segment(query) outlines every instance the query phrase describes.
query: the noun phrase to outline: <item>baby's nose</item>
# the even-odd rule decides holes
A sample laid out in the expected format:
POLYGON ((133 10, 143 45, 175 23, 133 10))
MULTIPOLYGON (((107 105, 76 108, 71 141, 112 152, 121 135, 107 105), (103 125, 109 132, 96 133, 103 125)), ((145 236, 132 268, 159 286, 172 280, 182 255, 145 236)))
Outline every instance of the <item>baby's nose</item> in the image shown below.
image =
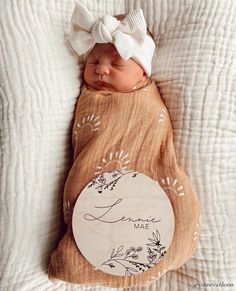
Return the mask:
POLYGON ((106 74, 107 75, 109 74, 110 70, 109 65, 104 63, 101 63, 97 65, 96 69, 96 73, 102 75, 106 74))

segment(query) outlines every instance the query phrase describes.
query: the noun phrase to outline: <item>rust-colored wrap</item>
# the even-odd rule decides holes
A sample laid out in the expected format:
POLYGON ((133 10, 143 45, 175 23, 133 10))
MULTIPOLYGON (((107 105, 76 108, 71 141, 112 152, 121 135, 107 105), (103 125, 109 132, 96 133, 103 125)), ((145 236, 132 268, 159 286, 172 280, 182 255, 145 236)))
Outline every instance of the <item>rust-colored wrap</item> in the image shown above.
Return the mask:
POLYGON ((49 269, 49 279, 57 279, 82 284, 100 284, 113 287, 120 287, 141 286, 156 280, 169 270, 177 269, 187 261, 193 254, 197 245, 197 238, 200 208, 198 199, 192 188, 187 176, 177 163, 173 142, 172 129, 168 112, 161 98, 154 81, 149 81, 142 87, 130 92, 124 93, 105 91, 95 91, 83 86, 77 105, 73 130, 74 162, 65 185, 64 198, 64 216, 67 226, 67 230, 56 250, 52 253, 49 269), (73 208, 79 194, 88 183, 98 175, 97 166, 104 165, 98 169, 101 173, 123 168, 122 162, 117 159, 113 159, 103 165, 102 160, 112 153, 128 153, 129 161, 128 168, 145 174, 158 181, 171 201, 175 218, 175 230, 173 240, 165 256, 153 267, 147 271, 133 276, 115 276, 97 270, 83 257, 74 240, 71 223, 73 208))

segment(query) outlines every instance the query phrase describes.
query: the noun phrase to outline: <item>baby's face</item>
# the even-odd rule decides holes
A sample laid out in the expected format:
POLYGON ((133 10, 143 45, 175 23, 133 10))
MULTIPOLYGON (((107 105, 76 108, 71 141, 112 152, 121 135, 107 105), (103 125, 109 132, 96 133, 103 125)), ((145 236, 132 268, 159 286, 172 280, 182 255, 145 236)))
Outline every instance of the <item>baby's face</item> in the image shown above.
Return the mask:
POLYGON ((85 65, 84 78, 86 83, 93 88, 98 90, 115 91, 123 92, 131 90, 137 83, 141 81, 146 79, 146 75, 144 71, 140 65, 136 63, 133 59, 129 59, 126 61, 119 55, 114 45, 110 43, 104 44, 96 44, 92 51, 90 53, 86 61, 85 65))

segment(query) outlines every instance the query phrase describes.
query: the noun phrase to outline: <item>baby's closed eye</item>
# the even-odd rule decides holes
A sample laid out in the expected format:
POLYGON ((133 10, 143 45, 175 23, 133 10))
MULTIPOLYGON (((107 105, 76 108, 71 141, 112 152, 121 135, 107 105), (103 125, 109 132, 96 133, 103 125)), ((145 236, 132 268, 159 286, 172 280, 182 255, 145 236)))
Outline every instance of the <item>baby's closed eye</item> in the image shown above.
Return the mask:
POLYGON ((94 60, 92 61, 87 62, 87 64, 92 65, 97 65, 98 63, 98 61, 94 60))
POLYGON ((117 67, 122 67, 124 66, 119 64, 113 63, 112 62, 112 66, 117 67))
POLYGON ((120 68, 124 68, 128 66, 122 62, 112 62, 112 66, 115 67, 120 68))

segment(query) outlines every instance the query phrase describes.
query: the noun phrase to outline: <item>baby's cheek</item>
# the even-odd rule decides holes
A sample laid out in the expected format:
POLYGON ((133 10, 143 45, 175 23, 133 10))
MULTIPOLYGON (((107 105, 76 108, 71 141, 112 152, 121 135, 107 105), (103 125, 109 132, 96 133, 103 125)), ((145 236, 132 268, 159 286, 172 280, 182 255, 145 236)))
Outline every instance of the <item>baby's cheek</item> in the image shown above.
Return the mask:
POLYGON ((85 68, 84 74, 84 78, 85 82, 89 84, 91 82, 93 74, 93 70, 89 69, 90 68, 85 68))
POLYGON ((142 80, 144 75, 145 75, 144 71, 138 71, 134 74, 137 81, 138 82, 142 80))
POLYGON ((135 80, 131 80, 130 78, 125 78, 127 79, 123 80, 124 81, 120 83, 121 90, 123 91, 127 91, 133 89, 133 87, 138 83, 133 81, 135 80))
POLYGON ((127 86, 130 85, 132 85, 134 81, 133 79, 134 79, 132 75, 132 73, 128 72, 130 73, 126 73, 120 74, 120 75, 117 79, 119 82, 120 83, 127 86))

